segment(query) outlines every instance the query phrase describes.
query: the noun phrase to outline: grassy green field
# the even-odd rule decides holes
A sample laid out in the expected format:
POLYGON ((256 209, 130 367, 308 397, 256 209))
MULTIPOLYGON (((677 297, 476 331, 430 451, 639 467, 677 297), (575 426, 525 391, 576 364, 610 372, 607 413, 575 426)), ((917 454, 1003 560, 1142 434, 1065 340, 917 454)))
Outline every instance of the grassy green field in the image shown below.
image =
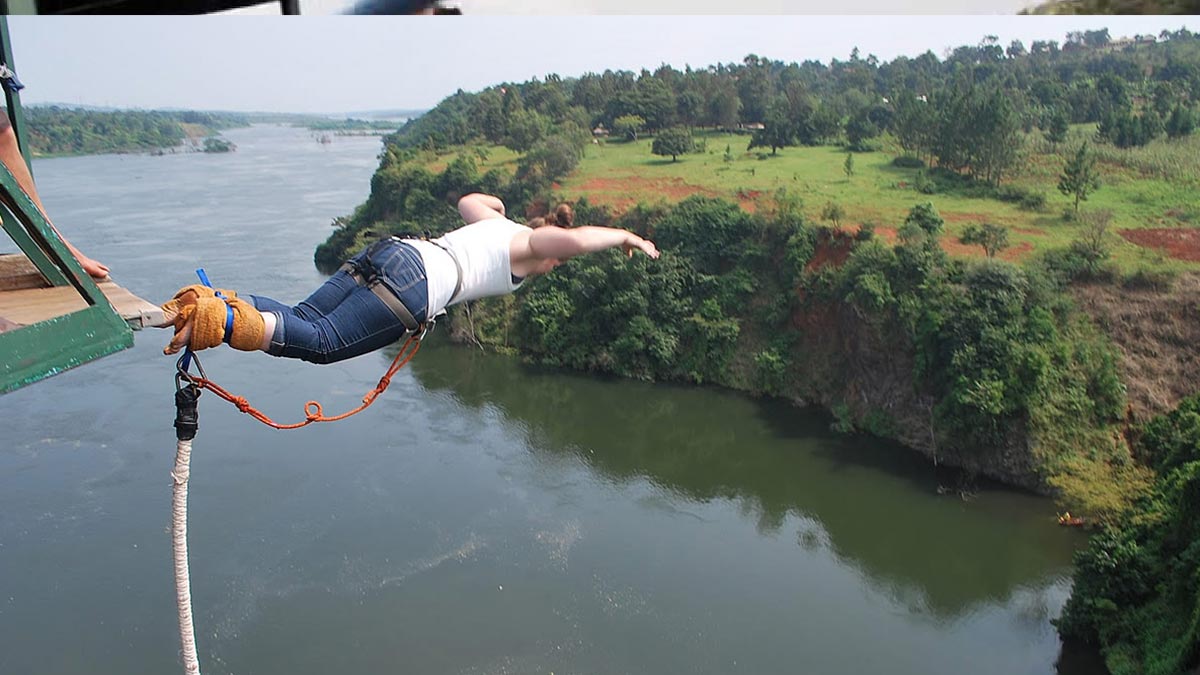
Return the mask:
MULTIPOLYGON (((839 203, 846 214, 841 226, 849 228, 871 222, 880 236, 890 241, 909 209, 918 202, 932 201, 948 224, 944 245, 952 254, 983 256, 981 247, 957 244, 957 237, 966 226, 988 222, 1009 227, 1010 248, 1000 257, 1018 261, 1047 248, 1062 246, 1077 238, 1082 226, 1062 217, 1073 201, 1057 191, 1057 181, 1067 154, 1095 132, 1093 124, 1073 128, 1070 140, 1053 150, 1036 131, 1025 139, 1022 159, 1015 175, 1004 183, 1045 193, 1047 206, 1040 212, 1024 211, 1011 202, 952 194, 921 194, 913 188, 919 170, 894 167, 891 160, 901 152, 884 138, 879 151, 854 154, 854 175, 848 178, 843 171, 846 152, 833 146, 783 148, 774 156, 757 149, 748 153, 749 136, 700 131, 696 135, 704 150, 672 159, 651 155, 649 137, 630 142, 610 141, 589 145, 580 166, 559 186, 559 195, 568 200, 583 196, 619 212, 639 202, 677 201, 695 193, 735 200, 748 210, 769 208, 775 191, 783 187, 802 196, 806 215, 817 223, 827 202, 839 203), (725 160, 727 146, 733 159, 725 160)), ((1096 145, 1103 186, 1080 208, 1110 210, 1113 214, 1111 230, 1158 228, 1200 228, 1200 133, 1179 141, 1157 140, 1144 148, 1125 150, 1096 145)), ((1114 262, 1125 273, 1141 268, 1160 270, 1200 270, 1200 263, 1173 259, 1155 249, 1139 246, 1115 235, 1111 238, 1114 262)), ((479 168, 515 170, 517 155, 503 147, 488 147, 479 168)), ((441 170, 457 152, 427 158, 430 170, 441 170)))

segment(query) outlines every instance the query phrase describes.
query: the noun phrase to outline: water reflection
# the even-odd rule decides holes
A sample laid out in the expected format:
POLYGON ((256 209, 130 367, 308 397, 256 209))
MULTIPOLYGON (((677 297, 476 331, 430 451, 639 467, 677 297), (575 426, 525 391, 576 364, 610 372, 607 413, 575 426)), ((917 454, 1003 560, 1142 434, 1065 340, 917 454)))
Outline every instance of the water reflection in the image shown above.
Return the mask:
MULTIPOLYGON (((840 560, 911 609, 939 621, 961 617, 983 603, 1008 602, 1017 595, 1061 580, 1078 539, 1052 526, 1052 508, 1044 499, 990 488, 968 503, 954 497, 938 497, 932 467, 921 458, 896 445, 869 438, 834 434, 823 417, 779 401, 757 400, 720 390, 608 380, 523 366, 516 360, 431 343, 410 366, 422 385, 434 391, 445 391, 470 408, 493 406, 525 429, 528 445, 547 457, 572 455, 613 481, 648 480, 687 501, 736 500, 762 533, 776 534, 791 515, 805 520, 796 544, 807 549, 829 548, 840 560)), ((1043 623, 1048 610, 1044 599, 1034 600, 1030 611, 1043 623)))

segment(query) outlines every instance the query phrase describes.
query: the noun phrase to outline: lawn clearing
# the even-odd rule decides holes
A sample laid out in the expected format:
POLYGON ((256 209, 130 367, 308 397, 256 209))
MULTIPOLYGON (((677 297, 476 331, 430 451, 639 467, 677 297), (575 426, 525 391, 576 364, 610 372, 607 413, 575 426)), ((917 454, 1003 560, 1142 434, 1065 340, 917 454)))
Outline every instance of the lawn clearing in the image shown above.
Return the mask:
MULTIPOLYGON (((761 149, 748 152, 749 135, 695 130, 698 152, 679 156, 677 161, 651 154, 652 138, 633 141, 608 140, 588 145, 577 169, 554 187, 558 197, 569 201, 583 196, 620 214, 640 202, 673 204, 694 194, 729 199, 749 212, 772 208, 775 193, 783 188, 802 196, 805 216, 812 222, 823 223, 821 212, 829 202, 838 203, 846 213, 840 225, 852 231, 865 222, 876 226, 878 235, 889 242, 913 205, 931 200, 947 224, 943 245, 952 256, 984 256, 982 247, 962 245, 958 240, 966 226, 989 223, 1008 227, 1010 246, 997 257, 1018 262, 1048 248, 1066 246, 1079 237, 1083 225, 1063 217, 1073 201, 1057 191, 1058 178, 1068 154, 1094 135, 1095 125, 1076 125, 1067 141, 1052 148, 1036 130, 1026 136, 1024 154, 1016 172, 1003 183, 1042 193, 1047 203, 1042 212, 1023 210, 1013 203, 949 193, 926 195, 913 189, 920 169, 895 167, 891 160, 901 152, 887 136, 879 140, 881 151, 854 154, 854 175, 844 174, 845 149, 833 146, 781 148, 775 155, 761 149)), ((1200 269, 1200 257, 1185 243, 1166 244, 1163 237, 1174 236, 1180 241, 1192 241, 1199 235, 1128 234, 1142 230, 1191 231, 1200 226, 1200 133, 1182 140, 1156 140, 1144 148, 1123 150, 1095 144, 1103 185, 1080 206, 1085 210, 1107 210, 1113 213, 1111 230, 1123 235, 1112 237, 1113 262, 1124 272, 1140 269, 1200 269)), ((513 174, 519 156, 507 148, 486 145, 481 152, 474 147, 426 154, 422 161, 430 171, 441 171, 458 155, 470 152, 482 173, 495 168, 513 174)))

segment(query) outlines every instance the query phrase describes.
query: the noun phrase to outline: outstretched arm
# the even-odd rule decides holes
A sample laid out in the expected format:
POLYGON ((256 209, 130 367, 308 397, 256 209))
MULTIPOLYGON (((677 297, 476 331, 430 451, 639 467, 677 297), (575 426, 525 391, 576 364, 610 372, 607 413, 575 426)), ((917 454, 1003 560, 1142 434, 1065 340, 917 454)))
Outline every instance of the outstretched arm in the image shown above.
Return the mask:
POLYGON ((547 259, 564 260, 587 253, 618 247, 622 248, 628 256, 632 257, 634 250, 641 250, 652 258, 659 258, 659 253, 653 243, 631 232, 621 229, 596 226, 584 226, 568 229, 552 226, 545 226, 536 229, 529 233, 527 246, 524 255, 533 260, 543 260, 547 259))
POLYGON ((495 196, 478 193, 471 193, 461 198, 458 203, 458 209, 466 224, 472 224, 481 220, 505 217, 505 208, 503 202, 495 196))

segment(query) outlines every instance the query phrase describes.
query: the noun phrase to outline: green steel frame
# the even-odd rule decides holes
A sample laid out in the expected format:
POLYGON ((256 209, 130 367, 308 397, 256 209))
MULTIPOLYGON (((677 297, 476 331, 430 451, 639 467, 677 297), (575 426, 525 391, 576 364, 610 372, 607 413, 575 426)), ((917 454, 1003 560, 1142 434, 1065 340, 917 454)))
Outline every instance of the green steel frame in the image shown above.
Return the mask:
MULTIPOLYGON (((5 393, 106 355, 131 347, 133 343, 132 330, 115 310, 89 275, 85 272, 27 194, 20 188, 11 172, 0 162, 0 215, 3 219, 3 228, 53 286, 72 285, 88 304, 88 308, 0 334, 0 393, 5 393)), ((26 163, 30 162, 28 151, 22 142, 24 121, 18 94, 4 88, 9 115, 26 163)), ((0 15, 0 57, 11 70, 13 65, 7 18, 0 15)))

